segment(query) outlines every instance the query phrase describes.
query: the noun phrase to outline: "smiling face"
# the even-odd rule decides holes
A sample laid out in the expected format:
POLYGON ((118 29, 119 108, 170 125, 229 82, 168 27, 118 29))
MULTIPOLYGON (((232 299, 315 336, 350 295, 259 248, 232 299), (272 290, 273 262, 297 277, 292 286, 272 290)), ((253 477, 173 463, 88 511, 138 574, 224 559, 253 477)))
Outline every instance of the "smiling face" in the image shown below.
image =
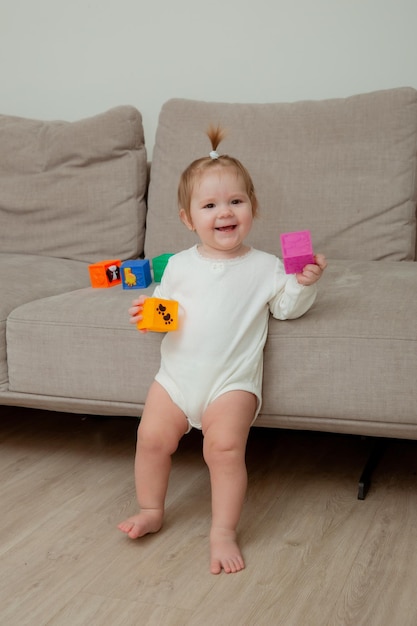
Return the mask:
POLYGON ((184 209, 180 208, 180 218, 190 230, 196 231, 201 241, 200 252, 206 256, 216 258, 231 258, 247 253, 248 247, 243 243, 251 229, 253 221, 253 208, 243 179, 233 166, 219 166, 210 168, 202 172, 196 179, 192 189, 189 217, 184 209))

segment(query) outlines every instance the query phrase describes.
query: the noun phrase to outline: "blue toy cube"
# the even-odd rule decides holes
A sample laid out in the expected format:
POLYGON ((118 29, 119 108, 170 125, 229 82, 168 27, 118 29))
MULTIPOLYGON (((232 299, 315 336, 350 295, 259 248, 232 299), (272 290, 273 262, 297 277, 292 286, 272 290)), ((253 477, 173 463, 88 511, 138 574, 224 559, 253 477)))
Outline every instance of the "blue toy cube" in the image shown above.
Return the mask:
POLYGON ((143 289, 151 284, 152 280, 149 260, 146 259, 142 260, 136 260, 124 261, 121 265, 121 276, 123 289, 143 289))

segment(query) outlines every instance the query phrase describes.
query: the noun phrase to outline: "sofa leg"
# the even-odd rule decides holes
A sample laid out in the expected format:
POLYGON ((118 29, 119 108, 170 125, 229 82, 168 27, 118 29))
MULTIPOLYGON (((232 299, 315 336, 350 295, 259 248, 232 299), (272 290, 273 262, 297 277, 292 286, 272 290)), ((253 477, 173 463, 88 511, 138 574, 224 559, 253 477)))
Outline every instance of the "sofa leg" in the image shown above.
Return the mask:
POLYGON ((364 500, 370 487, 372 475, 381 458, 384 453, 387 446, 387 440, 384 438, 375 438, 373 441, 370 453, 359 480, 358 489, 358 500, 364 500))

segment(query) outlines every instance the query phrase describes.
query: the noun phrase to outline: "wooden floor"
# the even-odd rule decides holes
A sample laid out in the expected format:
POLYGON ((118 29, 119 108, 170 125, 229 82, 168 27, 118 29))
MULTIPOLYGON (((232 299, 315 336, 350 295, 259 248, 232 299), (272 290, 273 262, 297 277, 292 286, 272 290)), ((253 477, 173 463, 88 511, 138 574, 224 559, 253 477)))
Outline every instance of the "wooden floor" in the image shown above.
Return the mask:
POLYGON ((209 477, 201 455, 201 433, 193 432, 185 438, 175 456, 169 491, 166 525, 159 534, 132 542, 115 528, 118 521, 136 511, 133 478, 136 421, 128 418, 97 418, 0 407, 0 564, 0 626, 138 626, 271 626, 275 625, 296 626, 417 626, 417 442, 392 441, 377 468, 367 499, 357 500, 357 483, 369 449, 369 441, 355 437, 316 433, 253 429, 248 445, 249 489, 240 528, 240 539, 248 567, 241 574, 212 576, 208 571, 208 533, 210 521, 209 477))

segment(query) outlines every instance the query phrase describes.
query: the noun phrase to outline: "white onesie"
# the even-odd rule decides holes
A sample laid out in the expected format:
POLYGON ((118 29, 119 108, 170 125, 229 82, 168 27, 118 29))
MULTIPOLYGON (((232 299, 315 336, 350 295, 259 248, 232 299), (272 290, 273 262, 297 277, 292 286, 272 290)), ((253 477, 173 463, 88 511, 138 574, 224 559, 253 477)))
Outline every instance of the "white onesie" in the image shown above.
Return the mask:
POLYGON ((286 275, 281 261, 273 255, 252 248, 243 256, 230 259, 212 259, 203 257, 196 246, 170 257, 161 282, 155 289, 154 296, 179 301, 179 330, 166 333, 161 345, 161 367, 155 378, 185 414, 191 426, 201 428, 201 418, 208 405, 223 393, 233 390, 244 390, 255 394, 258 399, 257 416, 261 406, 263 363, 263 350, 267 336, 269 313, 281 320, 299 317, 310 308, 316 297, 316 284, 306 287, 299 285, 294 275, 286 275))

